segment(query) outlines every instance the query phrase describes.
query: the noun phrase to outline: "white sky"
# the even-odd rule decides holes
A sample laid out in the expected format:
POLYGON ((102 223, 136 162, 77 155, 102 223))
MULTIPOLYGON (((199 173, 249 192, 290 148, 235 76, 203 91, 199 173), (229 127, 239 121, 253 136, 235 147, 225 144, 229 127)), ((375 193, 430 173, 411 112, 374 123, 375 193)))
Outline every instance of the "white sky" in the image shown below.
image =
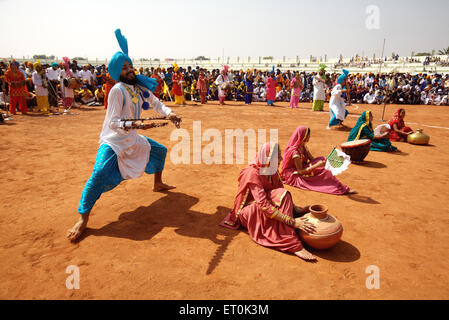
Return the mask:
POLYGON ((408 56, 412 51, 419 52, 443 49, 449 47, 449 0, 408 1, 404 0, 313 0, 141 0, 79 0, 75 1, 65 0, 0 0, 0 57, 26 57, 38 54, 73 57, 77 56, 102 59, 111 57, 119 48, 113 32, 118 27, 129 41, 129 53, 132 58, 190 58, 202 55, 214 58, 221 57, 224 49, 224 57, 249 57, 268 56, 293 58, 297 56, 307 59, 310 55, 336 57, 341 54, 345 57, 352 56, 357 53, 372 57, 374 52, 378 58, 382 50, 383 38, 387 39, 385 55, 390 56, 393 51, 408 56), (368 30, 365 23, 368 17, 365 9, 370 5, 377 5, 380 10, 380 29, 368 30))

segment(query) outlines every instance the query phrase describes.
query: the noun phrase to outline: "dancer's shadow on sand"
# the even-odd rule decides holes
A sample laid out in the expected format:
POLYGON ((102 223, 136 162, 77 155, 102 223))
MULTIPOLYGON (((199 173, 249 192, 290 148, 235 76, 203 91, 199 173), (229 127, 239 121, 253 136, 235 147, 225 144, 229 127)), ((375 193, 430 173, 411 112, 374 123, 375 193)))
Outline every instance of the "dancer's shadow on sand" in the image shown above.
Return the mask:
POLYGON ((210 274, 218 265, 231 241, 239 232, 220 227, 219 224, 222 220, 232 209, 221 207, 217 207, 216 213, 212 215, 191 210, 190 208, 199 202, 199 199, 183 193, 171 192, 166 192, 164 197, 154 202, 150 205, 146 207, 139 207, 135 211, 122 213, 118 220, 108 224, 99 229, 95 229, 87 228, 82 237, 83 239, 90 236, 123 238, 138 241, 146 241, 151 239, 166 227, 175 228, 175 232, 180 235, 189 237, 207 239, 211 241, 218 246, 217 250, 211 260, 206 274, 210 274))

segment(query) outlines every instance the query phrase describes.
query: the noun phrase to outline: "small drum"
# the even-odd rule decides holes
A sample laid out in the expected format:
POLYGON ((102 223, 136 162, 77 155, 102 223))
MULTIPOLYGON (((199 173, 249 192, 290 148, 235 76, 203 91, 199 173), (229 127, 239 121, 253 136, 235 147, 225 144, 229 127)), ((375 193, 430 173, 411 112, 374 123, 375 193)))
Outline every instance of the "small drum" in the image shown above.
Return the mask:
POLYGON ((70 89, 80 89, 82 85, 81 84, 80 80, 75 78, 71 78, 69 79, 64 79, 64 86, 70 89))
POLYGON ((230 82, 225 82, 221 85, 221 89, 225 91, 229 91, 231 87, 229 83, 230 82))
POLYGON ((371 140, 363 139, 361 140, 357 140, 348 142, 341 144, 342 151, 351 157, 351 162, 356 163, 363 163, 364 160, 368 154, 370 150, 371 144, 371 140))

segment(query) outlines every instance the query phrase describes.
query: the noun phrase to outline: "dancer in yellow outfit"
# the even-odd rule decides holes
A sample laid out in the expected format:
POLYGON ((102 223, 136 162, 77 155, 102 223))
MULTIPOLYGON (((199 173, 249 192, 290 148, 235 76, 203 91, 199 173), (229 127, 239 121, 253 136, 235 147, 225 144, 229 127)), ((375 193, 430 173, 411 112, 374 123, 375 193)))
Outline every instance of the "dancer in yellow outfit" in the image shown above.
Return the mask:
POLYGON ((32 75, 32 79, 35 89, 37 104, 39 111, 48 114, 49 112, 49 103, 48 96, 47 81, 45 73, 38 59, 33 65, 35 70, 32 75))
POLYGON ((179 69, 179 67, 175 62, 174 67, 174 73, 172 78, 173 86, 172 91, 174 95, 175 99, 175 104, 178 105, 186 105, 186 101, 185 99, 183 87, 185 84, 184 78, 179 69))

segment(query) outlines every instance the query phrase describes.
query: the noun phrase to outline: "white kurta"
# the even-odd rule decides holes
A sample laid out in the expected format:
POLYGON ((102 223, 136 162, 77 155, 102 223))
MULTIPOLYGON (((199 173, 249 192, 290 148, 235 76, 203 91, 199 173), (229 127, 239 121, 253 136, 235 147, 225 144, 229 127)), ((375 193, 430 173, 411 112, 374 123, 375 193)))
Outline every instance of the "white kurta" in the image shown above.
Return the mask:
POLYGON ((325 87, 325 83, 321 81, 321 76, 317 75, 313 78, 314 94, 314 100, 319 100, 324 101, 326 100, 325 87))
POLYGON ((330 108, 333 112, 338 120, 344 121, 345 120, 345 116, 346 110, 345 108, 346 104, 344 98, 341 97, 342 93, 342 88, 341 84, 337 84, 333 89, 331 93, 331 96, 329 104, 330 108))
POLYGON ((141 92, 147 91, 151 96, 147 99, 142 99, 140 94, 138 104, 133 104, 131 94, 127 91, 126 87, 130 88, 134 94, 136 91, 133 86, 127 85, 119 81, 111 90, 108 99, 108 106, 106 116, 104 121, 99 143, 108 145, 113 149, 117 156, 119 169, 121 174, 124 179, 134 179, 140 177, 144 172, 149 159, 151 147, 148 141, 144 136, 138 135, 137 130, 133 129, 128 131, 124 130, 125 124, 122 120, 129 119, 136 119, 141 118, 143 102, 148 102, 150 106, 163 116, 168 116, 172 111, 161 102, 147 89, 141 88, 141 92))
POLYGON ((215 82, 218 88, 218 95, 222 97, 226 96, 226 95, 225 91, 221 87, 223 83, 228 82, 228 77, 223 75, 224 74, 220 74, 217 78, 215 82))
POLYGON ((367 104, 371 104, 375 103, 376 99, 376 96, 374 94, 368 93, 364 96, 364 102, 369 103, 367 104))
POLYGON ((32 75, 32 81, 35 87, 35 90, 36 96, 48 96, 48 89, 43 86, 43 80, 41 75, 36 71, 34 71, 32 75))
POLYGON ((46 69, 46 73, 47 79, 51 81, 55 81, 59 80, 59 73, 60 73, 59 69, 54 70, 52 67, 50 67, 46 69))
POLYGON ((83 71, 85 70, 81 70, 80 72, 79 70, 79 74, 82 80, 87 80, 89 84, 92 84, 92 74, 89 70, 83 71))

